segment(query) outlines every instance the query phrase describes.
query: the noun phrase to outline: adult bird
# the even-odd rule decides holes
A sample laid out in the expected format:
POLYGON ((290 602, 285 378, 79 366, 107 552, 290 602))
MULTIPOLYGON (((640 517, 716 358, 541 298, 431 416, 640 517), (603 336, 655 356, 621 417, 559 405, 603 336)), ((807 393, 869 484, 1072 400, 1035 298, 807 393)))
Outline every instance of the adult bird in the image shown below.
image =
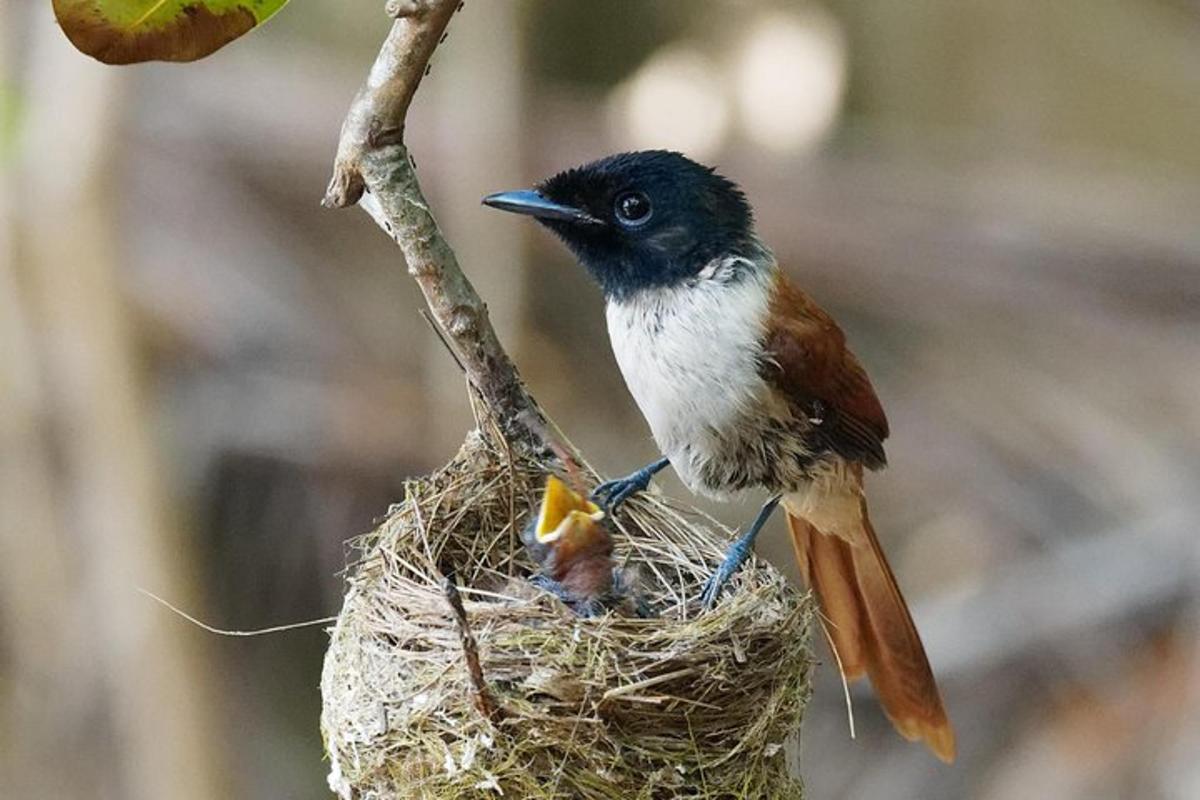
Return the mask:
POLYGON ((888 717, 906 739, 921 739, 944 761, 954 760, 955 737, 917 631, 869 520, 863 488, 863 471, 885 466, 886 416, 863 367, 832 317, 789 281, 755 231, 752 210, 741 189, 715 171, 672 151, 647 151, 615 155, 558 174, 532 189, 489 195, 485 205, 532 216, 560 237, 599 285, 606 300, 607 325, 616 359, 664 457, 627 477, 600 485, 596 493, 612 507, 647 486, 653 474, 670 464, 692 491, 719 498, 749 489, 765 489, 770 498, 705 587, 702 601, 711 607, 732 574, 748 558, 755 538, 778 503, 783 505, 800 569, 821 605, 827 635, 847 680, 869 675, 888 717))

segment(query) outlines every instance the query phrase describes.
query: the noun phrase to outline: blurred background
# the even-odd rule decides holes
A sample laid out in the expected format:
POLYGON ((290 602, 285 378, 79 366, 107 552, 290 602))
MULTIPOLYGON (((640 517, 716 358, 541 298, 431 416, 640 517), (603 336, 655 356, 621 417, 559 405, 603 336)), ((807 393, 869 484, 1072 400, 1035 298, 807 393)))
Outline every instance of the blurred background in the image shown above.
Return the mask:
MULTIPOLYGON (((657 454, 609 352, 599 295, 561 247, 532 224, 480 208, 478 199, 617 149, 679 147, 741 182, 759 211, 761 231, 796 280, 839 317, 873 377, 893 423, 889 470, 870 479, 877 525, 909 597, 961 737, 959 763, 948 769, 894 735, 865 689, 854 692, 858 739, 851 742, 836 670, 824 666, 802 735, 800 761, 812 798, 1200 798, 1200 191, 1200 5, 1192 0, 689 2, 682 0, 494 0, 466 3, 413 106, 408 138, 428 197, 536 397, 604 473, 624 473, 657 454)), ((74 52, 56 27, 47 1, 0 0, 0 768, 7 798, 326 798, 317 687, 326 635, 318 628, 241 640, 208 635, 136 593, 145 587, 221 627, 249 629, 337 613, 346 539, 371 528, 410 477, 442 465, 471 423, 460 375, 418 312, 423 303, 395 248, 363 213, 319 208, 341 120, 388 26, 379 3, 294 3, 268 25, 198 64, 106 68, 74 52)), ((759 552, 796 574, 779 520, 759 552)), ((731 525, 745 524, 754 505, 708 507, 731 525)), ((662 490, 687 496, 672 476, 662 490)))

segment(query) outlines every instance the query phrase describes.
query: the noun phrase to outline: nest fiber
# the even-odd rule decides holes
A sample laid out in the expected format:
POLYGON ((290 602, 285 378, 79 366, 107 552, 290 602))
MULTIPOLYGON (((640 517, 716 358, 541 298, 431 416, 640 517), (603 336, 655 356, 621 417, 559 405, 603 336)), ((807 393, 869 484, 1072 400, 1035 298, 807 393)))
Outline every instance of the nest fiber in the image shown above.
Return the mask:
POLYGON ((519 531, 537 505, 546 474, 542 465, 516 456, 476 434, 444 470, 407 486, 405 497, 378 529, 362 538, 324 664, 322 728, 330 761, 329 785, 345 800, 393 800, 399 798, 800 798, 802 788, 789 772, 785 743, 796 735, 809 692, 811 604, 766 563, 753 559, 739 572, 714 611, 699 610, 699 591, 731 540, 710 521, 647 495, 630 500, 616 516, 616 558, 640 575, 641 592, 655 616, 647 618, 610 613, 584 619, 526 581, 532 566, 521 547, 519 531), (472 680, 461 631, 443 587, 446 571, 456 575, 489 701, 481 702, 478 682, 472 680))

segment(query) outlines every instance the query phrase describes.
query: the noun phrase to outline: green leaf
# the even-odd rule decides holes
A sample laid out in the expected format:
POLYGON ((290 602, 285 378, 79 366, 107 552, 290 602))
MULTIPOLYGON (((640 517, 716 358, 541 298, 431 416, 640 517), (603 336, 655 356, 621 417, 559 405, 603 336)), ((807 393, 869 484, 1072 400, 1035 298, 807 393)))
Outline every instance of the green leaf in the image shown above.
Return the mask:
POLYGON ((190 61, 206 56, 270 18, 288 0, 53 0, 53 6, 60 25, 72 44, 84 53, 108 64, 126 64, 153 60, 172 61, 190 61))

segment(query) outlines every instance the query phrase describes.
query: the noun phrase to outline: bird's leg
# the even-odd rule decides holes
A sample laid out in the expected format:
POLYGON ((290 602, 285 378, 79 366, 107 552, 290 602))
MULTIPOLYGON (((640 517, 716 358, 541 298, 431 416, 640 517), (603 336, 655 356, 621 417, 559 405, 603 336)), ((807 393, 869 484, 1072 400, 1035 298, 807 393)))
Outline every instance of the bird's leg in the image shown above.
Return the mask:
POLYGON ((624 568, 614 567, 612 571, 612 588, 609 594, 613 604, 616 605, 626 598, 630 601, 629 606, 636 617, 646 619, 658 616, 636 584, 630 580, 629 575, 624 568))
POLYGON ((718 568, 707 581, 702 592, 702 601, 704 609, 712 609, 724 586, 748 558, 752 551, 755 539, 780 501, 781 496, 777 495, 766 502, 745 534, 735 541, 728 550, 725 558, 718 568))
POLYGON ((534 574, 529 577, 529 582, 536 587, 553 595, 565 603, 569 604, 574 601, 574 597, 562 584, 546 575, 540 572, 534 574))
POLYGON ((626 500, 635 493, 646 489, 654 475, 669 465, 669 458, 663 457, 625 477, 603 482, 592 492, 592 498, 610 512, 615 510, 626 500))
POLYGON ((580 617, 589 618, 597 616, 603 612, 604 604, 597 599, 591 598, 582 598, 569 591, 563 584, 542 573, 537 573, 529 577, 530 584, 555 596, 580 617))

